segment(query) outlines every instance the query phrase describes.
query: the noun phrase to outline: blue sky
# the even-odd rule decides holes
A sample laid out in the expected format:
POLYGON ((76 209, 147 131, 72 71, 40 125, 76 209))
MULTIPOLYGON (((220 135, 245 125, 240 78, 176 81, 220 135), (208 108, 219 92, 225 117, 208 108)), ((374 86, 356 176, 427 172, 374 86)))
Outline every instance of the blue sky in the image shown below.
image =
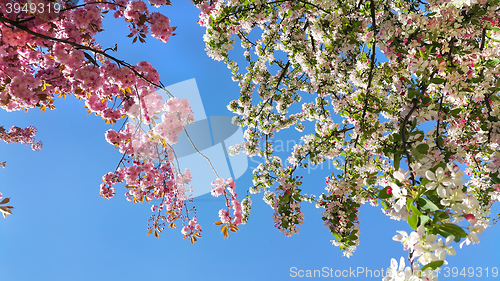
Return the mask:
MULTIPOLYGON (((208 194, 195 198, 199 221, 203 227, 203 237, 194 245, 183 239, 180 230, 165 230, 159 239, 147 235, 147 220, 151 214, 149 205, 132 204, 124 199, 125 188, 117 186, 117 196, 108 201, 99 197, 99 185, 104 174, 114 170, 122 155, 104 140, 104 132, 111 127, 94 115, 88 115, 83 103, 72 97, 56 100, 56 110, 41 113, 35 109, 25 113, 0 111, 1 124, 7 128, 14 125, 22 127, 33 125, 38 129, 37 138, 45 143, 41 151, 35 153, 26 145, 0 143, 0 161, 7 161, 7 168, 0 170, 1 191, 15 206, 13 215, 0 222, 0 280, 28 281, 37 280, 59 281, 96 280, 284 280, 293 279, 292 266, 299 270, 350 270, 364 269, 385 271, 390 264, 390 259, 407 255, 399 242, 391 241, 397 230, 410 230, 406 223, 393 221, 383 215, 379 207, 365 206, 361 208, 361 243, 353 257, 345 258, 337 248, 331 245, 332 236, 322 224, 320 210, 304 202, 305 221, 300 234, 287 238, 274 228, 271 217, 273 211, 261 200, 262 194, 254 195, 250 221, 237 234, 231 233, 229 239, 224 239, 218 227, 211 224, 218 219, 217 212, 225 202, 208 194)), ((146 44, 131 43, 124 19, 114 20, 109 13, 104 26, 105 32, 97 38, 104 48, 118 44, 117 57, 131 63, 150 61, 158 70, 165 86, 195 78, 201 95, 207 116, 232 116, 226 107, 229 101, 238 97, 239 90, 225 64, 211 60, 206 55, 202 38, 205 29, 195 24, 199 13, 189 1, 175 2, 173 6, 160 8, 178 29, 167 45, 149 37, 146 44)), ((457 256, 447 258, 450 269, 483 268, 483 278, 487 267, 491 277, 492 267, 500 268, 499 226, 495 225, 480 236, 480 244, 457 249, 457 256)), ((326 165, 312 172, 303 186, 303 190, 322 190, 325 178, 330 172, 326 165)), ((243 195, 252 183, 251 169, 236 181, 239 194, 243 195)), ((381 278, 368 278, 365 273, 360 273, 355 280, 381 280, 381 278)), ((208 186, 215 177, 209 172, 204 180, 208 186)), ((461 280, 456 278, 440 278, 440 280, 461 280)))

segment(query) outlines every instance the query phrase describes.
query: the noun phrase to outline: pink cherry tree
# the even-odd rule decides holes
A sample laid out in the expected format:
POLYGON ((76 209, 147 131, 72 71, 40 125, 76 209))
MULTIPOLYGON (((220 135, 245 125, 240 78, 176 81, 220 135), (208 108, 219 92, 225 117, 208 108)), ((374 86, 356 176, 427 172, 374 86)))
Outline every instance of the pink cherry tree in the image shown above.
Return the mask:
MULTIPOLYGON (((102 18, 111 11, 114 18, 123 18, 128 25, 132 42, 144 42, 148 34, 166 43, 175 30, 167 16, 157 12, 150 12, 151 7, 141 0, 87 1, 82 4, 41 0, 13 2, 0 0, 0 107, 8 111, 28 110, 38 108, 43 112, 47 109, 54 109, 54 99, 73 95, 84 102, 88 112, 100 117, 110 125, 122 120, 123 124, 118 131, 110 129, 105 134, 105 139, 123 154, 115 170, 103 176, 99 195, 110 200, 115 194, 115 183, 124 183, 127 190, 125 194, 127 200, 135 203, 150 202, 152 213, 148 235, 152 233, 158 237, 165 227, 176 228, 176 222, 183 222, 182 234, 193 243, 201 236, 201 226, 197 223, 196 210, 189 195, 191 174, 188 169, 181 170, 171 145, 176 143, 186 124, 193 123, 193 115, 188 100, 176 98, 166 91, 155 68, 148 61, 132 65, 111 55, 119 47, 103 48, 95 40, 94 36, 103 30, 102 18), (171 97, 166 101, 156 92, 162 88, 171 97)), ((0 136, 6 143, 17 142, 30 144, 35 151, 41 148, 41 142, 33 139, 37 129, 30 127, 23 129, 14 126, 8 133, 1 127, 0 136)), ((233 232, 241 222, 241 207, 236 197, 234 181, 218 179, 227 190, 222 191, 228 202, 227 209, 234 209, 233 214, 224 216, 224 219, 235 217, 227 223, 233 232)), ((156 6, 170 5, 170 0, 150 0, 149 4, 156 6)), ((11 214, 12 206, 0 206, 3 215, 11 214)), ((5 198, 0 205, 7 204, 11 199, 5 198)))

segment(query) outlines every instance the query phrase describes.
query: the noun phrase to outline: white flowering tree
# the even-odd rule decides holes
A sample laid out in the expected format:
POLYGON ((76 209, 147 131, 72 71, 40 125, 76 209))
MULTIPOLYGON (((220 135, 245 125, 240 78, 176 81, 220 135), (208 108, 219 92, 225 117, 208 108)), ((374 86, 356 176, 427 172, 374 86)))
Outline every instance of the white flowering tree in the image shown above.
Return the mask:
POLYGON ((206 28, 205 40, 208 56, 227 64, 241 88, 240 98, 229 103, 228 108, 237 115, 236 123, 245 128, 245 142, 233 147, 233 151, 264 158, 265 162, 253 170, 254 184, 249 193, 264 193, 264 199, 274 210, 274 221, 278 229, 286 235, 296 234, 304 219, 300 206, 303 201, 309 201, 324 209, 322 218, 334 237, 333 244, 340 247, 346 256, 352 255, 359 243, 358 209, 362 204, 382 205, 385 212, 391 219, 406 221, 414 230, 410 235, 401 230, 393 239, 403 244, 411 266, 405 269, 404 260, 398 265, 393 259, 387 280, 432 280, 438 278, 429 272, 446 263, 446 255, 456 254, 450 242, 479 243, 478 235, 491 225, 490 208, 500 197, 499 109, 500 73, 500 7, 497 0, 447 1, 393 0, 302 1, 222 0, 216 1, 195 1, 201 11, 200 24, 206 28), (316 196, 304 194, 298 174, 309 165, 317 165, 332 160, 337 170, 326 178, 325 192, 316 196), (273 139, 282 130, 295 129, 301 132, 309 125, 316 132, 301 136, 302 144, 296 145, 285 163, 274 154, 273 139), (248 66, 243 73, 229 52, 237 42, 241 43, 248 66), (302 95, 312 95, 314 102, 302 102, 302 95), (471 177, 464 180, 464 173, 471 177))

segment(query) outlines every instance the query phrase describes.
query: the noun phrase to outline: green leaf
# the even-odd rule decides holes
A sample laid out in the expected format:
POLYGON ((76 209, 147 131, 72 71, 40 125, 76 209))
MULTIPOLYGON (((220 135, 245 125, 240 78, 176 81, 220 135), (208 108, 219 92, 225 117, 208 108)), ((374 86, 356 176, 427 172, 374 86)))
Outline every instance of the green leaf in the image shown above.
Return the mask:
POLYGON ((500 59, 494 58, 496 59, 489 60, 486 62, 486 66, 494 67, 498 64, 500 63, 500 59))
POLYGON ((411 207, 412 212, 418 216, 421 216, 422 214, 413 204, 411 207))
POLYGON ((436 141, 436 143, 439 147, 443 147, 444 143, 444 139, 440 136, 439 136, 436 141))
POLYGON ((288 221, 283 221, 282 224, 283 228, 286 228, 284 229, 288 228, 289 224, 288 221))
POLYGON ((450 216, 448 213, 441 211, 437 211, 434 213, 434 217, 439 220, 448 220, 450 216))
POLYGON ((407 95, 409 99, 412 99, 418 96, 419 92, 418 90, 417 92, 417 90, 413 88, 409 88, 408 90, 408 94, 407 95))
POLYGON ((421 268, 422 273, 424 270, 429 269, 433 270, 437 268, 438 268, 444 264, 444 261, 440 260, 441 261, 436 261, 428 263, 428 264, 421 268))
POLYGON ((412 148, 411 150, 412 154, 413 155, 419 159, 422 159, 423 157, 423 156, 416 148, 412 148))
POLYGON ((462 110, 461 108, 457 108, 452 110, 450 111, 452 112, 450 112, 453 117, 458 117, 458 115, 462 110))
POLYGON ((414 130, 416 127, 418 122, 417 118, 414 118, 413 122, 412 123, 412 129, 410 130, 414 130))
POLYGON ((417 148, 418 152, 422 154, 427 154, 429 149, 429 145, 423 143, 423 144, 418 145, 417 148))
POLYGON ((394 167, 396 171, 399 170, 401 158, 401 153, 397 152, 394 155, 394 167))
MULTIPOLYGON (((445 230, 453 234, 456 238, 459 237, 463 238, 467 237, 467 233, 459 226, 451 223, 446 223, 442 225, 445 230)), ((456 242, 458 242, 461 240, 459 239, 455 239, 456 242)))
POLYGON ((419 216, 420 220, 420 225, 424 225, 431 219, 427 216, 425 215, 421 215, 419 216))
POLYGON ((490 174, 490 177, 493 182, 497 184, 500 184, 500 179, 498 177, 498 173, 492 173, 494 174, 490 174))
POLYGON ((496 122, 500 120, 495 116, 489 116, 488 119, 490 122, 496 122))
POLYGON ((419 50, 420 56, 425 60, 427 60, 427 56, 428 57, 426 53, 421 51, 422 50, 419 50))
POLYGON ((445 223, 436 226, 436 231, 441 235, 446 238, 451 235, 455 237, 454 241, 456 242, 460 242, 460 239, 463 238, 467 237, 467 233, 460 227, 454 224, 450 223, 445 223))
POLYGON ((409 197, 407 197, 407 201, 406 208, 407 206, 407 211, 411 211, 410 210, 413 205, 412 205, 414 201, 414 199, 409 197))
POLYGON ((392 193, 390 194, 387 193, 387 191, 389 187, 388 185, 387 187, 386 187, 378 192, 378 198, 382 199, 386 199, 391 197, 392 195, 392 193))
POLYGON ((418 216, 414 213, 410 216, 408 216, 408 223, 412 229, 416 230, 417 228, 418 216))
POLYGON ((424 97, 422 100, 422 104, 425 105, 427 105, 432 99, 429 97, 424 97))
POLYGON ((418 198, 418 202, 420 209, 431 212, 435 212, 435 211, 439 210, 438 206, 428 199, 423 197, 419 197, 421 198, 418 198))
POLYGON ((431 82, 435 84, 442 84, 447 80, 440 78, 434 78, 430 79, 430 83, 431 82))

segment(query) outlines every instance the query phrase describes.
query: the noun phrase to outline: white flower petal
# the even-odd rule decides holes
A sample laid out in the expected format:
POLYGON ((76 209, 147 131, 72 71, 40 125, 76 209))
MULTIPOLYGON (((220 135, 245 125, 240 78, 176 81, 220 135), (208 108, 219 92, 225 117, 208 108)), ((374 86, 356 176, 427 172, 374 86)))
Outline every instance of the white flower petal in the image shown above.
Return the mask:
POLYGON ((422 225, 420 225, 417 229, 417 233, 419 236, 423 236, 425 233, 425 227, 422 225))
POLYGON ((432 243, 436 241, 437 239, 437 235, 433 234, 430 234, 426 236, 426 240, 428 243, 432 243))
POLYGON ((445 260, 446 258, 446 251, 445 253, 444 249, 440 248, 442 249, 438 249, 435 251, 436 257, 437 255, 438 260, 445 260))
POLYGON ((427 190, 434 190, 436 187, 437 186, 436 183, 432 182, 427 184, 426 185, 427 190))
POLYGON ((436 171, 436 173, 435 174, 438 180, 442 180, 444 177, 445 176, 443 168, 439 167, 436 171))
POLYGON ((441 186, 440 186, 438 187, 437 188, 437 192, 438 196, 440 196, 442 198, 446 198, 447 196, 447 192, 445 187, 441 186))
POLYGON ((445 186, 447 186, 454 185, 454 181, 450 179, 446 179, 441 182, 441 184, 445 186))
POLYGON ((449 235, 446 239, 445 243, 448 244, 454 240, 455 238, 455 236, 453 235, 449 235))
POLYGON ((405 259, 406 258, 402 257, 401 256, 400 261, 399 267, 398 271, 403 271, 405 267, 405 259))
POLYGON ((391 238, 395 241, 399 241, 398 242, 402 240, 403 238, 403 236, 399 234, 392 237, 394 238, 391 238))
POLYGON ((399 212, 404 206, 405 208, 406 203, 406 199, 405 198, 401 198, 397 200, 394 206, 394 210, 395 208, 396 212, 399 212))
POLYGON ((395 271, 397 271, 397 266, 398 266, 397 262, 393 257, 391 260, 391 269, 395 271))
POLYGON ((403 236, 404 237, 408 237, 408 235, 406 231, 398 231, 400 230, 396 231, 397 232, 403 236))
POLYGON ((468 236, 469 240, 473 243, 478 243, 480 242, 478 237, 477 234, 472 232, 471 234, 470 232, 468 236))
POLYGON ((450 255, 456 255, 456 252, 454 248, 450 247, 449 246, 446 250, 447 254, 450 255))
POLYGON ((393 173, 394 178, 395 178, 401 182, 403 182, 405 180, 405 176, 404 175, 401 171, 403 170, 401 168, 400 170, 393 173))
POLYGON ((436 179, 435 175, 432 172, 428 170, 428 172, 427 170, 425 174, 427 178, 428 179, 432 181, 435 181, 436 179))

